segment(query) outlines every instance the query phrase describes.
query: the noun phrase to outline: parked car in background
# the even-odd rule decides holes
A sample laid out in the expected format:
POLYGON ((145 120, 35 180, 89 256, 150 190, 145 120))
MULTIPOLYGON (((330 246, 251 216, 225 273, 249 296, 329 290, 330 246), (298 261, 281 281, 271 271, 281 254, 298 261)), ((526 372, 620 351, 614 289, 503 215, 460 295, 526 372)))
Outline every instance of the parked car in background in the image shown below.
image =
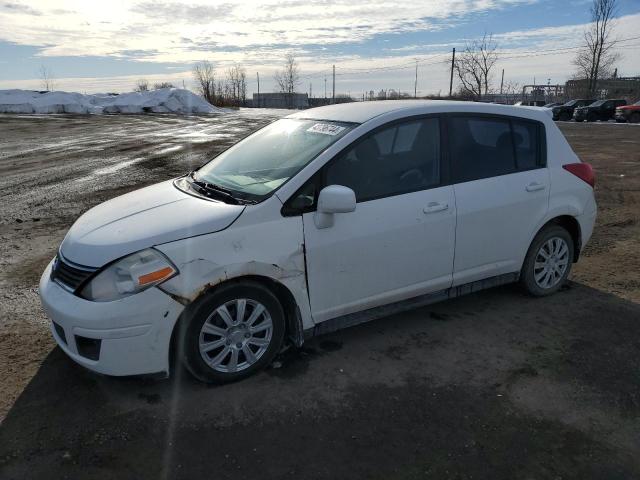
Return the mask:
POLYGON ((616 108, 615 121, 619 122, 640 123, 640 101, 639 101, 631 105, 621 106, 616 108))
POLYGON ((299 112, 264 127, 188 174, 114 198, 84 213, 71 228, 41 278, 39 291, 56 342, 75 362, 110 376, 168 372, 172 352, 198 380, 225 383, 245 377, 268 365, 286 341, 300 347, 305 338, 485 288, 517 281, 532 296, 545 296, 560 290, 592 233, 596 215, 593 170, 579 159, 549 115, 541 110, 456 101, 388 101, 333 105, 299 112))
POLYGON ((562 105, 563 104, 558 102, 554 102, 552 103, 548 103, 544 105, 544 108, 551 108, 562 105))
POLYGON ((602 121, 607 121, 615 118, 616 108, 627 104, 627 101, 623 99, 608 99, 604 100, 599 100, 587 106, 574 109, 573 117, 576 121, 580 122, 585 120, 589 122, 602 121))
POLYGON ((519 101, 514 104, 514 106, 525 106, 544 107, 545 105, 545 101, 543 100, 530 100, 528 101, 519 101))
POLYGON ((595 99, 573 99, 561 105, 552 108, 553 120, 568 121, 572 119, 574 112, 575 108, 583 107, 589 105, 595 101, 595 99))

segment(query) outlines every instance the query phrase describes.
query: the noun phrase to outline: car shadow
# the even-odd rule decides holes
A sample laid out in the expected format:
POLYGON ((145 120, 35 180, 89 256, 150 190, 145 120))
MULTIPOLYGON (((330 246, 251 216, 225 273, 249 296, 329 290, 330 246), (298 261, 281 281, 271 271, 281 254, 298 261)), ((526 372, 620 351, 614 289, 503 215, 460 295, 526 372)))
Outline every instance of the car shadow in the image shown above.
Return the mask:
POLYGON ((72 362, 58 347, 52 351, 15 403, 0 427, 0 478, 194 478, 214 471, 216 478, 279 478, 292 475, 302 478, 416 477, 427 471, 436 477, 474 472, 474 478, 533 477, 629 478, 640 475, 640 467, 634 455, 633 428, 640 427, 640 305, 577 283, 572 283, 553 297, 535 299, 525 296, 514 286, 506 286, 392 316, 311 340, 304 348, 284 351, 268 370, 243 381, 223 386, 205 385, 194 380, 180 368, 169 380, 152 377, 109 377, 92 373, 72 362))

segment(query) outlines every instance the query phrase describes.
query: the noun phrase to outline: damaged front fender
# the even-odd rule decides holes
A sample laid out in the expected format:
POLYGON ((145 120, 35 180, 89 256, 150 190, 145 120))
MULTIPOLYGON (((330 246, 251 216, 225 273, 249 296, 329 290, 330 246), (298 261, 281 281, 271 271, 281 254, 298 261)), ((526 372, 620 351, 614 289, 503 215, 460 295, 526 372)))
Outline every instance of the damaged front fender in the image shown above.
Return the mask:
POLYGON ((189 304, 211 289, 224 282, 245 277, 261 277, 276 282, 286 288, 293 298, 300 313, 302 326, 305 330, 314 327, 310 312, 306 278, 303 238, 301 218, 293 217, 279 219, 254 225, 235 226, 222 232, 190 238, 162 245, 156 247, 170 258, 179 269, 179 274, 161 285, 162 290, 176 300, 185 305, 189 304))

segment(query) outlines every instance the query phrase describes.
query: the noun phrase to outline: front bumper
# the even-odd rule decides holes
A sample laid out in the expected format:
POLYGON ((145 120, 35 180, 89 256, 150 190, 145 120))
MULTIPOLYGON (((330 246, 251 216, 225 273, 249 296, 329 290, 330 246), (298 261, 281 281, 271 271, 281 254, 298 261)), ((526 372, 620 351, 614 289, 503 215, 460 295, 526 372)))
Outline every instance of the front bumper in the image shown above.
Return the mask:
POLYGON ((184 307, 157 288, 151 288, 135 295, 111 302, 94 302, 85 300, 65 290, 50 279, 52 263, 50 263, 40 279, 40 297, 44 310, 52 321, 51 330, 54 338, 62 350, 76 362, 89 369, 104 374, 118 376, 169 372, 169 348, 173 328, 184 307))

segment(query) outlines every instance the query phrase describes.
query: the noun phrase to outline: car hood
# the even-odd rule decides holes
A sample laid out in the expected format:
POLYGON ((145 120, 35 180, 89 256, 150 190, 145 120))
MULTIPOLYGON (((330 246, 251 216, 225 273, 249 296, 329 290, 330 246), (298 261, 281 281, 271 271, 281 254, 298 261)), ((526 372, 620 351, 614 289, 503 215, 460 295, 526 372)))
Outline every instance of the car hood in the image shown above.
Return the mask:
POLYGON ((181 191, 174 186, 172 181, 166 181, 114 198, 91 209, 81 216, 70 229, 62 243, 60 251, 65 258, 80 265, 100 267, 113 260, 148 247, 202 234, 211 233, 225 229, 235 221, 246 207, 242 205, 234 205, 197 198, 181 191))

